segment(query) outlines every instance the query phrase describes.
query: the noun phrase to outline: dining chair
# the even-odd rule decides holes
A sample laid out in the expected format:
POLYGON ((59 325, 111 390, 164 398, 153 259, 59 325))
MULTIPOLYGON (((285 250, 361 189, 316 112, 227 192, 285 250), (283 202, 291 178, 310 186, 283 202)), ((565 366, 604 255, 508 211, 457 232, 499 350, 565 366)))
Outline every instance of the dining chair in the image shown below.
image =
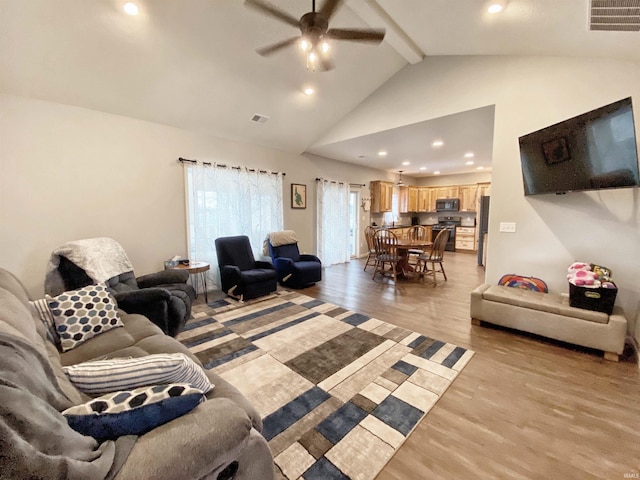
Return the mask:
POLYGON ((439 232, 434 241, 432 248, 430 252, 419 255, 417 259, 418 264, 416 269, 423 278, 431 272, 433 276, 433 286, 435 287, 437 283, 436 278, 436 272, 442 273, 445 281, 447 281, 447 277, 444 269, 443 260, 445 249, 450 233, 448 229, 444 229, 439 232), (440 269, 436 271, 436 265, 438 265, 440 269), (427 264, 432 264, 430 269, 427 264))
MULTIPOLYGON (((407 239, 412 240, 428 240, 429 238, 428 230, 425 226, 419 225, 414 225, 408 230, 407 235, 407 239)), ((417 265, 417 257, 425 253, 425 251, 421 249, 408 249, 408 263, 412 265, 417 265)))
POLYGON ((365 226, 365 237, 367 245, 368 250, 366 262, 364 268, 364 272, 370 264, 371 261, 375 266, 375 259, 376 255, 374 243, 373 239, 376 229, 372 226, 365 226))
POLYGON ((397 236, 391 231, 386 229, 376 230, 373 238, 376 257, 374 272, 372 278, 375 279, 376 273, 380 273, 383 275, 390 272, 393 276, 394 282, 396 282, 398 271, 397 272, 398 263, 400 259, 397 247, 398 241, 397 236), (389 264, 390 269, 385 271, 385 265, 389 264))

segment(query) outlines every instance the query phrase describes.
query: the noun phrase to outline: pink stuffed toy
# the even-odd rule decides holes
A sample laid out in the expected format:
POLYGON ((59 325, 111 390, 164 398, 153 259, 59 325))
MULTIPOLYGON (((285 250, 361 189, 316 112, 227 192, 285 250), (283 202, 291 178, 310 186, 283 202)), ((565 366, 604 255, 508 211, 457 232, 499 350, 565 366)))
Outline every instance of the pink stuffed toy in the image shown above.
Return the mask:
POLYGON ((567 277, 570 283, 579 286, 600 287, 601 283, 597 272, 592 271, 591 265, 583 262, 576 262, 569 266, 567 277))

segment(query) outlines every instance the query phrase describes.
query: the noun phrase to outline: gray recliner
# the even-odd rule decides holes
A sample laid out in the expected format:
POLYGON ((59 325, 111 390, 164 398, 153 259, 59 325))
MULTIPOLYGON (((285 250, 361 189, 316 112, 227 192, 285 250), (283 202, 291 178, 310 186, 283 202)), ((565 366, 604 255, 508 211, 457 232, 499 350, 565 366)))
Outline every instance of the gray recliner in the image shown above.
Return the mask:
POLYGON ((50 295, 57 295, 63 291, 73 290, 95 283, 105 283, 108 289, 118 303, 118 307, 130 314, 135 313, 144 315, 161 328, 164 333, 173 336, 177 335, 182 329, 191 312, 191 306, 196 297, 195 289, 187 281, 189 277, 188 272, 181 270, 166 270, 138 277, 134 274, 133 269, 121 246, 111 239, 99 238, 69 242, 53 251, 45 284, 45 292, 50 295), (114 264, 109 264, 112 257, 114 264), (111 251, 113 257, 108 256, 111 251))

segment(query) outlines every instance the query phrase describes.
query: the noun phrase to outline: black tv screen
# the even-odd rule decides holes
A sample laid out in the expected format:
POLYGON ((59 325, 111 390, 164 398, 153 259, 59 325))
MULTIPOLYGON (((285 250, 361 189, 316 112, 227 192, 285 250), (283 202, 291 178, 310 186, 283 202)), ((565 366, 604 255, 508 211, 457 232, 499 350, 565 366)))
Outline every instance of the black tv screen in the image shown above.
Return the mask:
POLYGON ((525 195, 530 195, 627 187, 636 187, 640 185, 636 139, 631 97, 627 98, 523 136, 519 138, 520 152, 525 195))

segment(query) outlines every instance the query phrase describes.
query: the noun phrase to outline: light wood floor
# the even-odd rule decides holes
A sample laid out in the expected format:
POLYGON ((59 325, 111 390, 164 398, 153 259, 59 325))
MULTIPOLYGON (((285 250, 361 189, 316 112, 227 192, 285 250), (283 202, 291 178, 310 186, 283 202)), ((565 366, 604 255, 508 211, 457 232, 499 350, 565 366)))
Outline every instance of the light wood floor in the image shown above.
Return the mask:
POLYGON ((634 362, 606 362, 600 352, 574 348, 503 329, 471 326, 469 316, 470 291, 484 281, 484 270, 476 265, 476 257, 469 254, 446 252, 445 266, 449 280, 434 288, 426 284, 403 282, 395 289, 391 279, 371 279, 372 267, 363 272, 364 261, 359 260, 325 269, 323 282, 306 289, 303 293, 475 351, 475 356, 448 390, 379 475, 376 480, 467 479, 613 479, 636 478, 640 470, 640 371, 634 362))

